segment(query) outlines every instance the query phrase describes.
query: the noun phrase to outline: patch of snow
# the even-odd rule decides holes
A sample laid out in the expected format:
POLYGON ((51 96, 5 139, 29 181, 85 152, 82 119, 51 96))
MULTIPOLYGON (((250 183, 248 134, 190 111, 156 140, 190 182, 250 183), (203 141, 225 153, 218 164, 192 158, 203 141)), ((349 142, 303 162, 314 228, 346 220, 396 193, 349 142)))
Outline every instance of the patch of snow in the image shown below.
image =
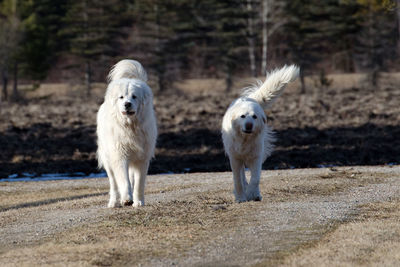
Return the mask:
POLYGON ((92 173, 87 176, 85 173, 79 172, 78 172, 70 174, 66 173, 55 173, 43 174, 39 176, 35 174, 29 173, 22 173, 22 177, 17 174, 14 174, 10 175, 6 178, 0 178, 0 182, 27 182, 42 181, 65 180, 74 180, 92 178, 100 178, 107 177, 107 174, 105 172, 99 173, 92 173))

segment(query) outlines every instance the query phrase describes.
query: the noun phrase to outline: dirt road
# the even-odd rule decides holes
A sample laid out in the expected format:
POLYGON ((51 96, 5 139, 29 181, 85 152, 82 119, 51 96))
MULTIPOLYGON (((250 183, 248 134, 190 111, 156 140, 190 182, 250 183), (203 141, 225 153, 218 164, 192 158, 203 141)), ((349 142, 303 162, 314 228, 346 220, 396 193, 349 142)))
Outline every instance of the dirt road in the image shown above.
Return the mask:
POLYGON ((261 189, 263 202, 235 203, 232 192, 231 172, 149 176, 146 191, 146 206, 136 209, 129 207, 114 209, 106 209, 108 185, 107 179, 92 179, 61 181, 0 183, 0 261, 2 266, 74 265, 185 266, 266 266, 271 265, 296 266, 375 265, 398 266, 400 262, 400 166, 387 167, 349 167, 325 169, 305 169, 270 171, 263 171, 261 189))

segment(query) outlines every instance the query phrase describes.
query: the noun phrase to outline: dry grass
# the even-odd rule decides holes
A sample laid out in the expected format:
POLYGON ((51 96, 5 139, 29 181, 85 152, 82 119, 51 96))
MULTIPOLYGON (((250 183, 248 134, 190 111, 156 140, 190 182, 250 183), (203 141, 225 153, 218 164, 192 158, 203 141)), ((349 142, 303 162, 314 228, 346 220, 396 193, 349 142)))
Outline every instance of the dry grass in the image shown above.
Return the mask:
MULTIPOLYGON (((42 98, 52 98, 59 99, 64 96, 81 96, 85 94, 85 89, 83 85, 72 84, 64 83, 45 83, 47 84, 42 84, 37 88, 32 88, 32 86, 26 85, 21 87, 20 89, 24 96, 29 99, 42 98)), ((104 83, 92 83, 92 92, 95 96, 99 96, 99 97, 103 96, 107 85, 104 83)))
POLYGON ((12 183, 0 183, 0 212, 12 209, 43 205, 47 203, 49 204, 57 202, 70 200, 100 195, 106 195, 108 191, 108 184, 104 182, 100 184, 89 183, 86 185, 79 183, 74 183, 74 181, 64 181, 63 183, 59 183, 52 181, 47 182, 42 182, 43 184, 47 184, 46 189, 39 188, 32 182, 21 183, 22 187, 10 189, 8 185, 12 185, 12 183))
MULTIPOLYGON (((27 98, 44 98, 77 95, 81 95, 85 88, 81 85, 73 84, 65 84, 50 83, 46 84, 41 84, 39 88, 34 89, 29 85, 24 85, 20 86, 20 89, 27 98)), ((220 94, 225 92, 225 84, 224 79, 209 78, 205 79, 188 79, 174 83, 173 87, 185 93, 192 94, 220 94)), ((359 73, 349 73, 345 74, 330 74, 325 77, 331 81, 330 87, 339 88, 356 88, 361 86, 366 86, 367 74, 359 73)), ((400 73, 380 73, 380 82, 381 86, 397 86, 400 82, 400 73)), ((264 77, 250 78, 235 78, 232 91, 239 93, 241 88, 251 85, 257 79, 262 80, 266 79, 264 77)), ((97 96, 103 97, 106 87, 106 83, 92 83, 92 92, 97 96)), ((317 87, 321 86, 319 82, 319 75, 312 75, 306 77, 305 81, 308 87, 317 87)), ((301 82, 297 81, 289 86, 298 88, 301 82)))
POLYGON ((398 266, 400 261, 400 201, 391 202, 373 203, 361 206, 360 215, 353 219, 351 222, 337 226, 337 229, 331 232, 319 241, 313 244, 301 249, 294 254, 280 260, 280 265, 287 266, 398 266))
POLYGON ((81 226, 58 236, 53 241, 29 248, 24 248, 18 251, 19 257, 14 263, 19 264, 29 262, 33 257, 38 260, 35 264, 50 264, 61 261, 69 265, 84 263, 92 265, 124 265, 137 262, 146 262, 146 259, 167 257, 177 253, 181 255, 197 243, 213 236, 226 227, 232 227, 240 221, 241 215, 244 215, 238 204, 234 204, 228 194, 223 197, 205 197, 198 195, 188 199, 179 201, 175 200, 167 203, 158 203, 148 206, 144 209, 137 209, 119 210, 112 215, 103 219, 100 223, 81 226))
MULTIPOLYGON (((185 93, 194 94, 207 94, 211 93, 218 94, 224 93, 225 87, 224 79, 186 79, 186 80, 178 82, 173 86, 176 88, 185 93)), ((367 76, 369 74, 359 73, 345 73, 341 74, 329 74, 325 77, 331 82, 329 86, 335 88, 343 88, 347 89, 363 87, 369 87, 367 76)), ((380 73, 379 86, 397 86, 400 82, 400 73, 384 73, 380 73)), ((262 80, 266 77, 249 78, 235 78, 232 91, 239 93, 241 88, 248 86, 254 83, 256 79, 262 80)), ((305 78, 305 82, 308 88, 321 87, 320 79, 319 75, 310 75, 305 78)), ((298 80, 289 86, 295 88, 300 88, 300 81, 298 80)))

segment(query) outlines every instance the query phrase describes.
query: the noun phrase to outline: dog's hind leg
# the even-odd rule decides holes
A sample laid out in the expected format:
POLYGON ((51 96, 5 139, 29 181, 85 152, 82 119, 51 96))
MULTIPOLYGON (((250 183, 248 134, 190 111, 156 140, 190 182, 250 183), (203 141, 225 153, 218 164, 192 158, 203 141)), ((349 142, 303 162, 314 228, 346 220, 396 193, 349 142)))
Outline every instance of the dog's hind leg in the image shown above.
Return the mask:
MULTIPOLYGON (((242 175, 244 176, 244 163, 232 157, 230 160, 231 168, 233 173, 234 187, 234 194, 237 202, 242 202, 246 201, 246 198, 244 186, 243 182, 242 175)), ((245 181, 245 176, 244 179, 245 181)))
POLYGON ((117 200, 118 196, 118 193, 117 186, 114 174, 112 170, 107 166, 105 166, 106 171, 109 179, 110 187, 110 193, 109 191, 110 196, 109 201, 107 206, 110 208, 116 207, 120 206, 117 200))
POLYGON ((134 191, 135 176, 135 172, 134 169, 132 165, 130 165, 129 168, 129 180, 131 185, 132 195, 134 191))
POLYGON ((260 193, 259 187, 261 172, 262 163, 260 159, 258 159, 250 163, 249 166, 251 173, 251 177, 248 185, 246 191, 246 197, 248 201, 252 200, 257 201, 261 201, 262 197, 260 193))
POLYGON ((141 162, 131 166, 131 170, 133 171, 134 176, 133 197, 133 206, 135 207, 144 206, 144 193, 146 178, 149 164, 149 160, 145 162, 141 162))
POLYGON ((118 163, 114 170, 114 174, 116 179, 117 184, 119 193, 120 193, 120 199, 121 205, 125 206, 132 205, 133 201, 132 200, 132 193, 131 184, 129 178, 128 165, 129 164, 125 161, 118 163))

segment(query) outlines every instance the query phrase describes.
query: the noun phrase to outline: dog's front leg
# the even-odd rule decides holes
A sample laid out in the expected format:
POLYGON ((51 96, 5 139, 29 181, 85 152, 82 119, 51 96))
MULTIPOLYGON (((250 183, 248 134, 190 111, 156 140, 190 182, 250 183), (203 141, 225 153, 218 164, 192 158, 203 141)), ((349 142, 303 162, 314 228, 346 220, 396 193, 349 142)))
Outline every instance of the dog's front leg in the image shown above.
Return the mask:
POLYGON ((149 164, 149 160, 145 162, 135 163, 135 165, 131 166, 131 170, 133 171, 134 177, 133 198, 133 206, 136 207, 143 206, 144 204, 144 194, 146 177, 148 169, 149 164))
POLYGON ((134 168, 130 165, 129 168, 129 179, 131 186, 132 194, 134 191, 135 175, 135 173, 134 168))
POLYGON ((118 207, 119 205, 119 203, 117 201, 118 193, 117 188, 118 188, 113 171, 107 165, 105 168, 109 179, 110 187, 110 193, 109 191, 110 196, 108 206, 110 208, 118 207))
POLYGON ((246 192, 248 184, 246 179, 245 172, 245 168, 241 168, 241 170, 240 174, 243 187, 244 192, 246 192))
POLYGON ((251 173, 251 177, 248 185, 246 191, 246 197, 248 201, 252 200, 257 201, 261 201, 262 199, 259 188, 260 179, 262 163, 261 160, 257 159, 255 160, 249 164, 249 166, 251 173))
POLYGON ((132 200, 132 191, 131 184, 129 178, 128 165, 127 161, 123 161, 115 168, 114 172, 117 183, 120 196, 121 205, 125 206, 132 205, 133 201, 132 200))
POLYGON ((246 201, 246 198, 244 186, 242 178, 242 172, 244 175, 244 166, 243 162, 232 157, 230 159, 231 168, 233 173, 234 187, 234 194, 237 202, 242 202, 246 201))

